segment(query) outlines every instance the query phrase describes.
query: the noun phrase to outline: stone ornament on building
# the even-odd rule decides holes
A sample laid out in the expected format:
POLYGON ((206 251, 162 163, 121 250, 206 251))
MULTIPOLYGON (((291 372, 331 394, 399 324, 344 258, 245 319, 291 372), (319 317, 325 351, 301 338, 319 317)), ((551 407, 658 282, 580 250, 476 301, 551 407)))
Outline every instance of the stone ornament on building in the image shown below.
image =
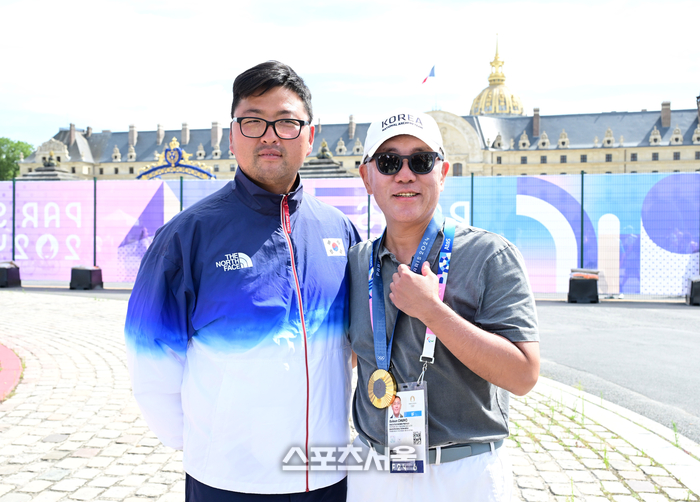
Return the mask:
POLYGON ((624 137, 625 136, 621 135, 619 141, 619 146, 622 147, 624 146, 624 137))
POLYGON ((206 153, 205 151, 202 143, 200 143, 196 152, 196 156, 198 160, 201 160, 205 158, 206 153))
POLYGON ((220 149, 216 149, 212 151, 212 159, 216 160, 220 159, 221 155, 221 151, 220 149))
POLYGON ((336 155, 341 155, 345 154, 347 150, 344 142, 342 138, 339 138, 335 149, 336 155))
POLYGON ((692 139, 693 144, 696 145, 700 144, 700 123, 696 128, 693 134, 692 139))
POLYGON ((121 162, 121 154, 117 145, 115 145, 113 150, 112 157, 113 162, 121 162))
POLYGON ((604 139, 603 142, 603 147, 613 147, 614 145, 614 137, 613 132, 611 128, 608 128, 605 133, 604 139))
POLYGON ((654 126, 652 131, 650 135, 649 142, 651 145, 655 145, 660 144, 662 138, 660 133, 656 126, 654 126))
POLYGON ((564 129, 562 129, 562 133, 561 131, 559 138, 558 143, 559 148, 568 148, 569 146, 569 140, 568 135, 564 129))
POLYGON ((128 149, 128 152, 127 157, 128 161, 135 161, 136 159, 136 153, 133 145, 130 145, 128 149))
POLYGON ((502 137, 500 131, 497 135, 496 139, 495 139, 493 144, 493 148, 500 149, 504 148, 503 147, 503 142, 502 137))
POLYGON ((50 154, 53 153, 58 161, 69 161, 68 149, 66 144, 58 140, 51 138, 50 140, 42 144, 37 150, 35 157, 38 162, 43 162, 48 159, 50 154))
POLYGON ((670 142, 671 145, 679 145, 683 144, 683 138, 682 133, 680 128, 677 124, 675 128, 673 131, 670 142))
POLYGON ((519 140, 519 149, 524 150, 524 149, 528 149, 530 146, 530 142, 525 130, 523 130, 523 132, 519 140))
POLYGON ((355 138, 355 142, 353 148, 353 154, 356 155, 362 155, 364 150, 363 151, 363 147, 362 143, 359 138, 355 138))
POLYGON ((538 148, 542 149, 546 149, 550 147, 550 142, 548 138, 548 136, 544 130, 540 136, 540 139, 538 144, 538 148))

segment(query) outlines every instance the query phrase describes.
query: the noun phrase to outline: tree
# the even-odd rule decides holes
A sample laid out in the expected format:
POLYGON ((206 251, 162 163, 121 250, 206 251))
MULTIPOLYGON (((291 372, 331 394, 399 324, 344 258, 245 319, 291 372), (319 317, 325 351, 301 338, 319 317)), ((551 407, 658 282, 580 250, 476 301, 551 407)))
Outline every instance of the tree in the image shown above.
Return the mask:
POLYGON ((13 141, 8 138, 1 137, 0 140, 0 181, 5 180, 9 180, 15 177, 19 171, 19 167, 17 162, 20 158, 20 153, 26 157, 30 155, 34 149, 32 145, 21 141, 13 141))

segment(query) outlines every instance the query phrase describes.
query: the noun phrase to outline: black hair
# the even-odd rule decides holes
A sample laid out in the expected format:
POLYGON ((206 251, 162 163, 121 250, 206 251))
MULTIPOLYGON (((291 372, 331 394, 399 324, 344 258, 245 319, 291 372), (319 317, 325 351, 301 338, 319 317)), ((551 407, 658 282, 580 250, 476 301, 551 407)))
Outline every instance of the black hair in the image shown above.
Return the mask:
POLYGON ((241 100, 253 95, 259 96, 276 87, 283 87, 294 91, 299 97, 303 103, 307 113, 309 122, 312 122, 311 92, 302 79, 291 67, 277 61, 268 61, 250 68, 236 77, 233 84, 233 99, 231 111, 231 119, 235 116, 235 109, 241 100))

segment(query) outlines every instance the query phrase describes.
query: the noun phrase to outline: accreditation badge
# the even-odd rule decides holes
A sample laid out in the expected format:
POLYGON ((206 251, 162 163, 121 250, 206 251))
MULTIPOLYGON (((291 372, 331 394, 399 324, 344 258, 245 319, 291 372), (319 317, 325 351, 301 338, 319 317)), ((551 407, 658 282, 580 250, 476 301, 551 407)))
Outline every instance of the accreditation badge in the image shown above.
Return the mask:
POLYGON ((428 463, 428 444, 427 427, 428 423, 427 408, 427 383, 423 381, 399 384, 399 389, 393 401, 387 410, 387 443, 390 453, 390 473, 424 473, 428 463))

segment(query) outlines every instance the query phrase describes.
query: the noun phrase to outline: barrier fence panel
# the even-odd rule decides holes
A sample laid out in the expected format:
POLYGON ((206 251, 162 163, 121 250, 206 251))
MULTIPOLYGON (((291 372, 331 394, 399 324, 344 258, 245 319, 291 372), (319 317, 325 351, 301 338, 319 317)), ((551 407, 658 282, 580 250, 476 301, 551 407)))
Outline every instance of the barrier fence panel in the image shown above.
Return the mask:
MULTIPOLYGON (((515 244, 522 252, 535 293, 565 295, 571 269, 580 267, 600 270, 599 289, 603 295, 681 296, 687 294, 688 278, 699 274, 700 212, 700 173, 655 173, 649 174, 468 177, 448 177, 438 205, 443 214, 501 235, 515 244)), ((134 282, 141 259, 158 229, 184 209, 225 186, 228 180, 179 180, 46 182, 16 180, 13 218, 13 182, 0 182, 0 261, 14 259, 21 267, 22 280, 69 281, 71 266, 92 265, 96 255, 105 282, 134 282), (15 226, 14 246, 11 234, 15 226)), ((368 197, 361 179, 304 179, 304 190, 347 214, 363 238, 379 236, 386 222, 373 197, 368 197)))
POLYGON ((12 181, 0 181, 0 261, 8 261, 12 259, 12 242, 13 238, 12 233, 13 218, 12 214, 13 208, 12 181))

